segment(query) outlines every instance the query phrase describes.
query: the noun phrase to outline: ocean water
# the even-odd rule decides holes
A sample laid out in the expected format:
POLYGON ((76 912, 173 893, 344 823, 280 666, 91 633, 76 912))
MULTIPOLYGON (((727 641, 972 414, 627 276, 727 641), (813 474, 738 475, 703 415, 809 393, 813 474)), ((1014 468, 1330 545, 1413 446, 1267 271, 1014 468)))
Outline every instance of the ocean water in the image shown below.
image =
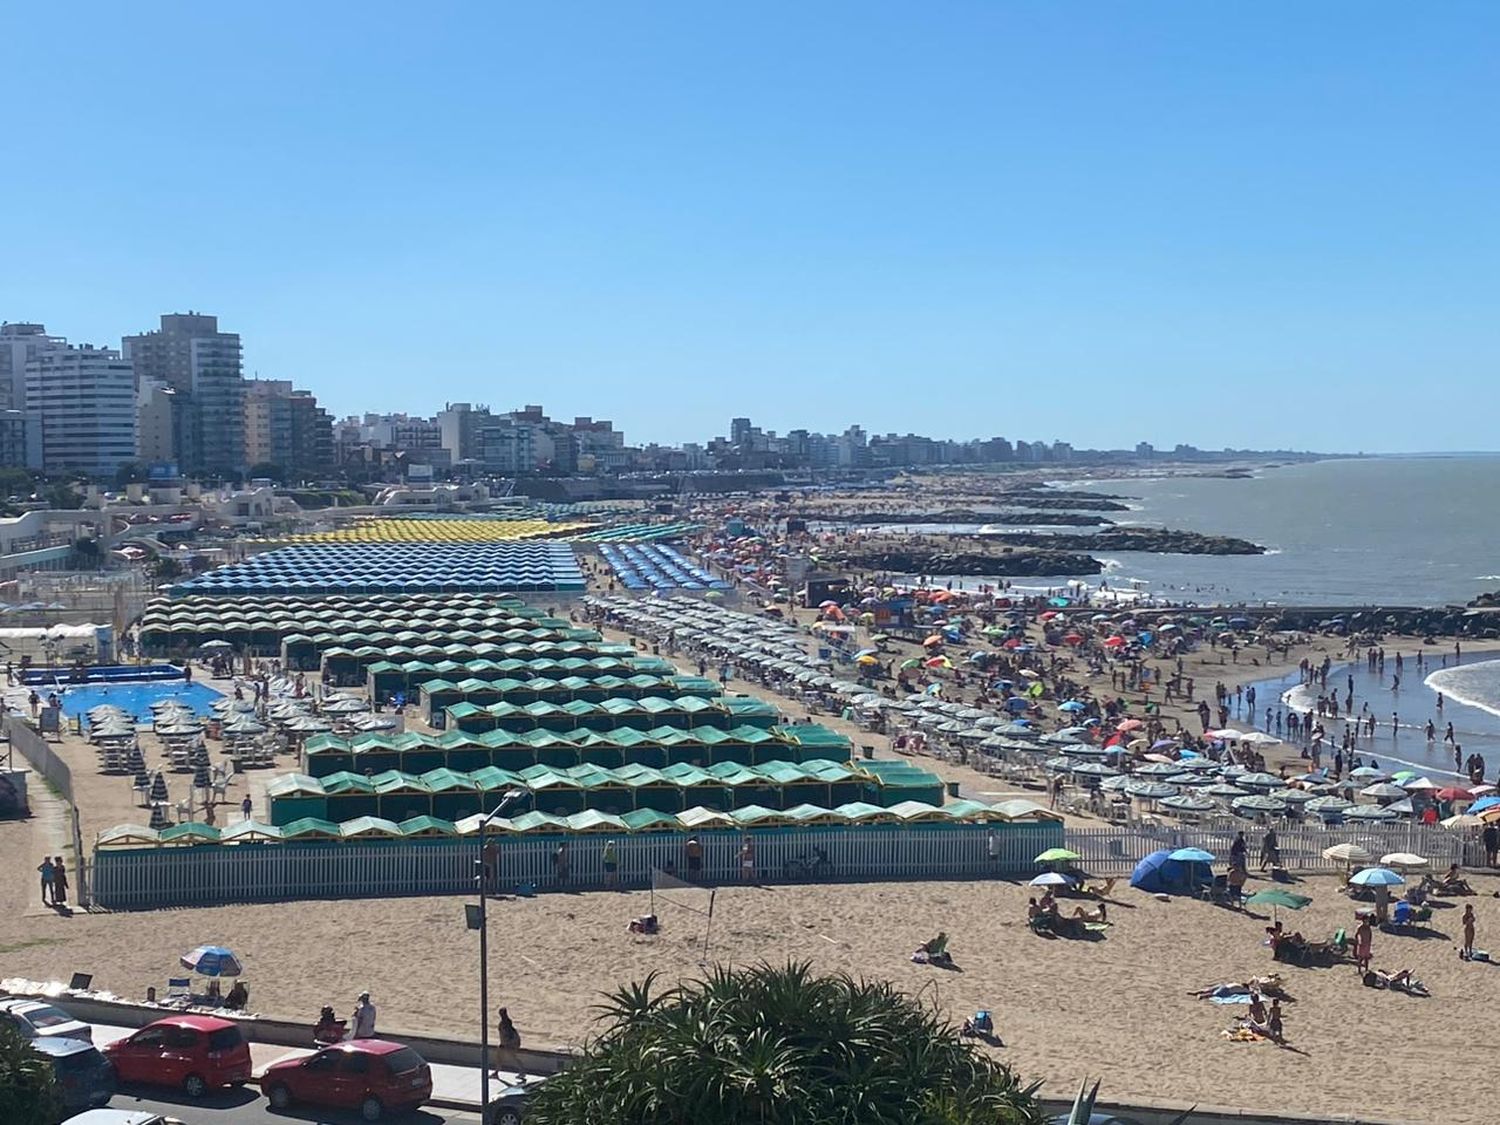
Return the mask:
POLYGON ((1066 483, 1128 498, 1132 511, 1110 515, 1117 523, 1167 527, 1246 538, 1272 549, 1262 556, 1180 556, 1100 552, 1111 586, 1132 578, 1146 581, 1150 593, 1177 601, 1270 603, 1310 605, 1441 605, 1467 602, 1482 592, 1500 589, 1500 535, 1495 528, 1496 497, 1500 495, 1500 455, 1413 457, 1326 461, 1261 470, 1251 479, 1170 477, 1066 483))
MULTIPOLYGON (((1461 760, 1476 752, 1484 756, 1492 780, 1500 767, 1500 658, 1464 655, 1455 667, 1451 645, 1421 646, 1425 666, 1419 670, 1414 659, 1419 645, 1387 646, 1384 671, 1369 672, 1363 659, 1332 666, 1328 680, 1329 690, 1336 690, 1342 711, 1352 676, 1354 713, 1360 717, 1366 705, 1376 718, 1375 737, 1360 736, 1356 750, 1365 761, 1373 757, 1389 770, 1413 768, 1441 782, 1462 776, 1461 767, 1455 763, 1454 745, 1443 741, 1447 725, 1452 724, 1461 760), (1405 666, 1396 685, 1395 657, 1399 650, 1405 666), (1435 740, 1429 744, 1424 730, 1429 719, 1435 727, 1435 740)), ((1232 714, 1232 720, 1266 730, 1265 708, 1273 707, 1271 733, 1276 734, 1273 711, 1295 709, 1299 714, 1314 710, 1320 687, 1302 684, 1296 671, 1286 676, 1257 683, 1257 715, 1232 714)), ((1324 719, 1328 749, 1339 746, 1346 720, 1324 719)))

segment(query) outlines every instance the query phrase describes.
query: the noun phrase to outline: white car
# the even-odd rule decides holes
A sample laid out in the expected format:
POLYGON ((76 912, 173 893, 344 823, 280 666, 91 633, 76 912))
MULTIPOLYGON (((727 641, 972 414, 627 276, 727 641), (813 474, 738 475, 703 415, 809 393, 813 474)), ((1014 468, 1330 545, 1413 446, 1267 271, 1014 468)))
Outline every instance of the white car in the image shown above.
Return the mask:
POLYGON ((146 1111, 132 1111, 109 1109, 91 1109, 67 1119, 64 1125, 184 1125, 179 1119, 169 1117, 146 1111))
POLYGON ((60 1037, 92 1042, 92 1027, 74 1018, 55 1006, 40 1001, 22 998, 0 999, 0 1023, 7 1023, 27 1039, 60 1037))

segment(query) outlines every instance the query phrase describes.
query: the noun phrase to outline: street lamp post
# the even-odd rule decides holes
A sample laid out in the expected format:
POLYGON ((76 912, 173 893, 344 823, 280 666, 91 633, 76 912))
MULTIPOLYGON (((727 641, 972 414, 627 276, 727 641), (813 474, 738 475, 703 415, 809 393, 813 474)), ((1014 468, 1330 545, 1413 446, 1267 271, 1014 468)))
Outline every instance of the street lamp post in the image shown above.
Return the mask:
POLYGON ((498 805, 481 820, 477 836, 479 852, 475 864, 475 877, 478 889, 477 922, 480 938, 480 1009, 481 1071, 481 1125, 486 1125, 490 1085, 488 1014, 488 958, 486 912, 488 871, 486 865, 487 828, 490 822, 515 802, 525 796, 525 790, 516 789, 506 792, 498 805))

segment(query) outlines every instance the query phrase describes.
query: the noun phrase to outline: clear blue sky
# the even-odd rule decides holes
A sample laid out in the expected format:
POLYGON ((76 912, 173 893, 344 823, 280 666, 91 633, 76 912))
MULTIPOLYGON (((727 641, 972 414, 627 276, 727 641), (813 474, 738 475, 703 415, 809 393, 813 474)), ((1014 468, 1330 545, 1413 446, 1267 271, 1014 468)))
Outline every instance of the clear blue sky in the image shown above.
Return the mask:
POLYGON ((1500 149, 1494 144, 1500 4, 1371 2, 625 4, 141 3, 27 4, 0 66, 6 125, 0 319, 35 319, 76 340, 115 344, 165 311, 207 310, 244 335, 247 369, 307 385, 338 414, 358 409, 431 411, 454 399, 615 418, 632 440, 691 440, 726 432, 732 414, 781 431, 794 427, 1066 439, 1085 446, 1164 442, 1389 450, 1495 448, 1492 394, 1500 368, 1500 149))

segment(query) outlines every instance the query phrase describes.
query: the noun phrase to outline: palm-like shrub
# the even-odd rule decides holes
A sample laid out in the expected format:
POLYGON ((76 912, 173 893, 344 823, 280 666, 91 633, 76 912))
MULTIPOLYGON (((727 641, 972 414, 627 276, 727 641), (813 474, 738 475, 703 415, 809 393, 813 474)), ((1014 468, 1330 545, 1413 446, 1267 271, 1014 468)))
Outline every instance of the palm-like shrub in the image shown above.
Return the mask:
POLYGON ((814 975, 809 964, 792 963, 780 968, 716 969, 703 980, 658 991, 655 976, 616 991, 600 1007, 604 1029, 573 1064, 539 1087, 527 1112, 527 1125, 729 1125, 1008 1125, 1043 1121, 1032 1086, 1022 1088, 1009 1070, 961 1040, 944 1018, 883 982, 814 975))
POLYGON ((52 1060, 31 1048, 30 1043, 6 1022, 0 1022, 0 1121, 8 1125, 51 1125, 62 1118, 61 1104, 57 1094, 52 1060))

